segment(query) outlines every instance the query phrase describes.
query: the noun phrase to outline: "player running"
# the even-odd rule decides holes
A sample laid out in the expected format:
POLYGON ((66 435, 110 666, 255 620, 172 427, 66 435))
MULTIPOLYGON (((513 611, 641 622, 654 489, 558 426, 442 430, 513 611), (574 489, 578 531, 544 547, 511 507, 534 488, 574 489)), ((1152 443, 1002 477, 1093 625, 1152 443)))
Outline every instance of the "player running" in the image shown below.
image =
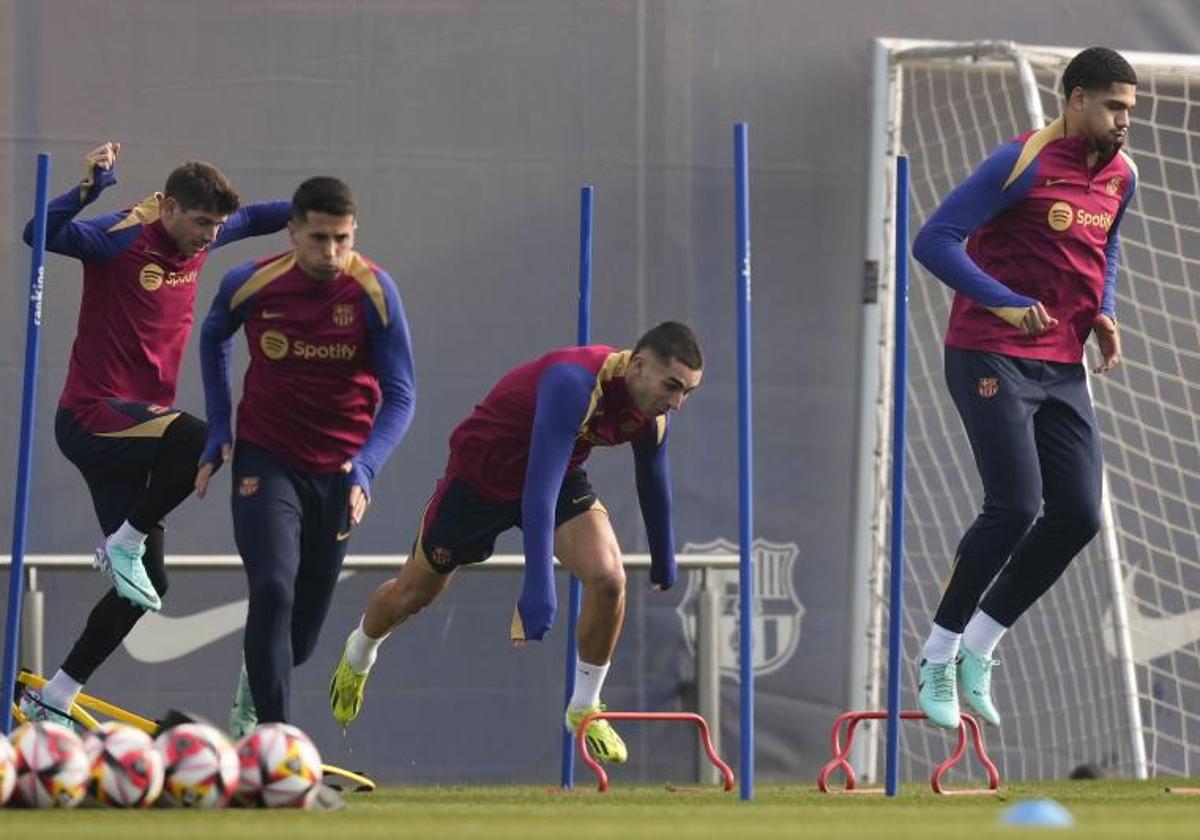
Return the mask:
MULTIPOLYGON (((119 212, 77 222, 74 217, 117 180, 115 166, 122 144, 110 141, 87 153, 84 180, 49 203, 46 236, 46 249, 81 260, 84 276, 78 327, 55 420, 57 445, 85 477, 105 539, 95 551, 95 565, 115 584, 94 607, 83 630, 63 664, 41 691, 25 691, 20 708, 28 718, 71 724, 68 712, 82 686, 120 643, 146 610, 158 611, 167 588, 162 520, 191 493, 206 435, 205 422, 173 406, 181 359, 192 327, 197 283, 210 251, 246 237, 274 233, 285 225, 289 211, 286 200, 240 207, 240 199, 226 176, 210 163, 188 161, 169 174, 163 191, 119 212)), ((32 242, 33 220, 24 230, 25 242, 32 242)))
MULTIPOLYGON (((392 629, 434 601, 444 591, 458 567, 488 559, 498 535, 517 525, 524 531, 524 583, 509 632, 514 643, 541 639, 553 623, 556 606, 552 563, 554 555, 583 583, 583 599, 578 628, 578 661, 574 694, 565 713, 567 727, 574 732, 584 717, 602 708, 599 696, 624 619, 625 577, 614 529, 582 466, 593 447, 633 443, 638 496, 650 544, 652 584, 661 591, 673 585, 676 576, 667 449, 669 411, 678 410, 701 381, 701 349, 689 326, 666 321, 647 332, 630 351, 597 345, 556 350, 509 371, 451 435, 449 463, 423 514, 420 531, 404 568, 374 592, 358 628, 350 634, 331 682, 332 716, 346 726, 360 713, 366 679, 382 642, 392 629)), ((625 762, 627 747, 606 720, 593 721, 586 732, 594 753, 603 761, 625 762)))
POLYGON ((237 267, 226 275, 201 330, 201 357, 210 432, 195 483, 197 494, 203 497, 214 469, 233 454, 233 530, 249 584, 249 606, 244 639, 244 662, 230 719, 231 732, 239 738, 262 722, 287 722, 291 668, 308 660, 316 644, 349 544, 350 529, 361 521, 371 496, 372 481, 410 424, 416 402, 408 325, 394 282, 384 270, 355 251, 356 205, 348 186, 333 177, 315 177, 302 183, 292 198, 291 251, 237 267), (233 334, 240 328, 245 331, 250 359, 238 412, 236 446, 232 438, 230 365, 233 334))

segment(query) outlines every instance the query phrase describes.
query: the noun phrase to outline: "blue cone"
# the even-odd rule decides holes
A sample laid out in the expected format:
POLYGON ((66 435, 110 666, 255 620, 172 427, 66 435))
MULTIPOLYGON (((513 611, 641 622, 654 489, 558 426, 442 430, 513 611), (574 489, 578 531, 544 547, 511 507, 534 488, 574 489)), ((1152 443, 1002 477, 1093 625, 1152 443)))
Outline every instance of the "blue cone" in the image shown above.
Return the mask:
POLYGON ((1000 817, 1003 825, 1066 828, 1074 827, 1075 819, 1067 809, 1053 799, 1037 799, 1018 802, 1004 811, 1000 817))

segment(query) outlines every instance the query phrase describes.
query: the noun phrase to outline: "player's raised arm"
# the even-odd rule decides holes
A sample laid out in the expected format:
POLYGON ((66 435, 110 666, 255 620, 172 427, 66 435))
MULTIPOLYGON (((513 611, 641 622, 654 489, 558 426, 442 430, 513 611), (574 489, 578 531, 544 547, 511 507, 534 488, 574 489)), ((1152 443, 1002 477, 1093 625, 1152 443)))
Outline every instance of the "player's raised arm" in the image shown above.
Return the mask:
MULTIPOLYGON (((122 250, 130 233, 112 235, 108 229, 121 218, 121 213, 109 214, 86 221, 75 221, 74 217, 85 207, 93 203, 103 190, 116 183, 115 165, 121 146, 120 142, 110 141, 90 151, 85 157, 85 175, 80 182, 49 202, 47 212, 46 247, 52 252, 89 261, 104 261, 122 250)), ((32 245, 34 221, 30 218, 23 231, 23 240, 32 245)))
POLYGON ((593 373, 576 364, 559 364, 547 369, 539 382, 529 458, 524 479, 521 510, 525 555, 524 580, 510 634, 514 641, 540 640, 552 625, 556 609, 556 599, 553 575, 553 541, 555 504, 580 427, 586 415, 595 378, 593 373))
POLYGON ((240 208, 228 218, 214 241, 213 248, 217 248, 245 238, 272 234, 285 228, 291 215, 291 201, 278 200, 251 204, 240 208))

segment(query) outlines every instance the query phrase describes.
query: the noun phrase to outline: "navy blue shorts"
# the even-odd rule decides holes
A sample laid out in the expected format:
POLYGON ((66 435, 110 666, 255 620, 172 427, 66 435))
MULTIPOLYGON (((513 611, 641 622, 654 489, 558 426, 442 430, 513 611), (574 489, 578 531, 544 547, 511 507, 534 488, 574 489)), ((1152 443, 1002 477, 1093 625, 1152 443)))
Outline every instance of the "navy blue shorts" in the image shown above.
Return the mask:
MULTIPOLYGON (((482 562, 493 554, 496 539, 502 532, 521 525, 521 501, 497 502, 484 496, 464 481, 455 477, 446 477, 440 480, 423 514, 421 532, 414 544, 414 556, 420 556, 431 569, 440 574, 447 574, 459 566, 482 562)), ((604 510, 583 469, 573 469, 566 474, 558 494, 555 513, 555 528, 585 512, 594 509, 604 510)))

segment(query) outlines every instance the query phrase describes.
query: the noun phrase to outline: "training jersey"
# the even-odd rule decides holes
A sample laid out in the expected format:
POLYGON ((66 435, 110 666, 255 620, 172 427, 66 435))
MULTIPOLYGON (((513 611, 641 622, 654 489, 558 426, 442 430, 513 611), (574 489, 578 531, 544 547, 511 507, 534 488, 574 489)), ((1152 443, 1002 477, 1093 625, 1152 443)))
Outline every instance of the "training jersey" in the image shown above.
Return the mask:
POLYGON ((1122 151, 1088 169, 1085 138, 1065 135, 1065 121, 1060 117, 1043 129, 1020 135, 999 148, 946 197, 919 232, 913 244, 913 256, 955 292, 945 342, 947 346, 1056 362, 1079 363, 1098 312, 1115 318, 1115 288, 1120 249, 1119 225, 1136 188, 1137 170, 1131 158, 1122 151), (1038 336, 1025 336, 1017 326, 1025 308, 1039 301, 1060 324, 1038 336))
POLYGON ((460 479, 484 496, 500 503, 521 500, 525 555, 525 587, 518 613, 525 625, 520 637, 539 640, 552 621, 554 598, 552 563, 555 502, 566 471, 581 466, 594 447, 633 443, 638 494, 652 559, 651 580, 665 587, 673 584, 675 569, 667 447, 668 425, 666 416, 653 417, 642 414, 633 403, 624 380, 632 353, 601 345, 557 349, 508 372, 452 433, 445 481, 460 479), (550 611, 525 609, 535 602, 550 611))
MULTIPOLYGON (((246 237, 272 233, 286 226, 291 202, 281 201, 250 205, 230 215, 212 246, 187 259, 181 255, 159 219, 159 193, 121 211, 78 222, 73 217, 116 181, 114 170, 94 167, 86 181, 50 201, 47 209, 46 249, 79 259, 83 265, 83 289, 76 334, 59 406, 72 411, 83 428, 97 434, 117 431, 129 424, 121 413, 104 410, 109 399, 168 407, 174 402, 180 364, 193 324, 198 278, 211 250, 246 237)), ((32 242, 33 220, 24 229, 25 242, 32 242)))
POLYGON ((364 491, 411 423, 415 405, 414 371, 408 325, 394 281, 382 268, 356 252, 351 254, 345 271, 331 281, 318 280, 304 271, 290 252, 244 264, 227 273, 201 329, 201 359, 211 443, 230 441, 232 336, 240 328, 244 329, 250 357, 237 414, 237 436, 270 451, 295 470, 307 473, 333 473, 349 460, 366 472, 364 491))

